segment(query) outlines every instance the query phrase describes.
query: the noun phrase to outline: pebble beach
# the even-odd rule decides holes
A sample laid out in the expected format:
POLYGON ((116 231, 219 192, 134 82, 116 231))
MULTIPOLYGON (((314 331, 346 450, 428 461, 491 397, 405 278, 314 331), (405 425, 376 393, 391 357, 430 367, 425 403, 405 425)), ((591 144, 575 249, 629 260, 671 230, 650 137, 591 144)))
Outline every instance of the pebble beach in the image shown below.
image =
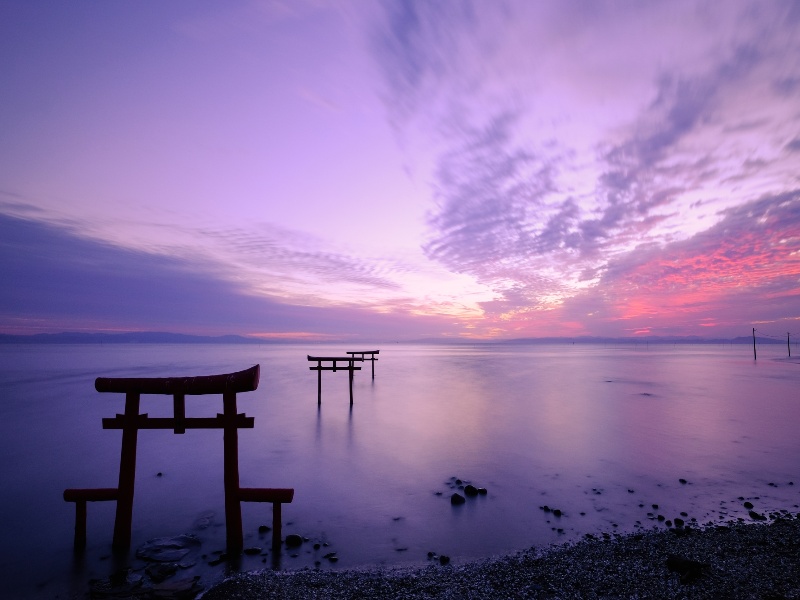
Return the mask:
POLYGON ((662 529, 624 535, 609 534, 605 536, 541 549, 535 548, 512 555, 462 564, 432 564, 426 567, 401 569, 266 571, 239 574, 220 583, 201 595, 203 600, 312 599, 343 598, 533 598, 624 598, 751 599, 772 600, 800 598, 800 514, 784 513, 766 523, 739 523, 701 528, 662 529))

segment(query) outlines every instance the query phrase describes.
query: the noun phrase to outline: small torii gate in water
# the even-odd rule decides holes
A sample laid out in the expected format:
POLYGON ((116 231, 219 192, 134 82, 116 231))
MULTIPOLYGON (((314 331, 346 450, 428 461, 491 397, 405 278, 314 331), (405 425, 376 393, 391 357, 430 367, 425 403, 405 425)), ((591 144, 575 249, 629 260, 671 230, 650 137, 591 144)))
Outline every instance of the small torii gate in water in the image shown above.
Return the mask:
POLYGON ((238 447, 238 428, 254 428, 254 418, 237 412, 236 393, 257 390, 261 366, 256 365, 246 370, 225 374, 191 377, 145 378, 96 378, 95 387, 99 393, 125 393, 125 413, 101 420, 104 429, 122 429, 122 438, 118 486, 113 488, 67 489, 63 493, 64 501, 76 503, 76 515, 74 545, 77 550, 86 546, 86 503, 97 501, 117 501, 112 545, 116 549, 126 549, 130 546, 138 430, 143 429, 172 429, 174 434, 184 434, 187 429, 223 429, 223 437, 226 543, 228 552, 235 553, 243 549, 241 502, 269 502, 273 504, 273 550, 279 550, 281 542, 281 504, 293 501, 294 488, 239 488, 238 447), (213 417, 185 417, 186 395, 222 394, 223 412, 213 417), (172 395, 174 416, 164 418, 138 414, 141 394, 172 395))

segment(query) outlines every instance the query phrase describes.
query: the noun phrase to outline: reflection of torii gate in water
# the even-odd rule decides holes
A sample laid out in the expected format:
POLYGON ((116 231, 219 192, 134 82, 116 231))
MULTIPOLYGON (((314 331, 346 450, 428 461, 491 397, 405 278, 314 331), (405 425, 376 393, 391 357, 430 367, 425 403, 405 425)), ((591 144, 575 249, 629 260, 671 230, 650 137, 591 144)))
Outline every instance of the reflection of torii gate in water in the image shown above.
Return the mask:
POLYGON ((75 548, 83 548, 86 543, 86 501, 117 501, 113 541, 113 548, 125 549, 130 546, 135 474, 138 429, 172 429, 175 434, 183 434, 188 429, 223 429, 224 477, 226 532, 226 545, 229 552, 241 551, 243 544, 241 502, 269 502, 273 504, 273 549, 279 549, 281 542, 281 504, 292 502, 294 489, 257 488, 240 488, 238 464, 238 428, 254 428, 254 418, 236 412, 236 393, 257 390, 260 371, 259 365, 234 373, 208 376, 161 378, 96 378, 95 387, 98 392, 125 393, 125 412, 113 418, 103 418, 103 429, 122 429, 122 435, 119 478, 118 488, 70 489, 64 490, 64 500, 76 503, 75 548), (223 412, 215 417, 185 417, 185 396, 206 394, 223 394, 223 412), (138 413, 141 394, 173 395, 174 417, 158 418, 138 413))

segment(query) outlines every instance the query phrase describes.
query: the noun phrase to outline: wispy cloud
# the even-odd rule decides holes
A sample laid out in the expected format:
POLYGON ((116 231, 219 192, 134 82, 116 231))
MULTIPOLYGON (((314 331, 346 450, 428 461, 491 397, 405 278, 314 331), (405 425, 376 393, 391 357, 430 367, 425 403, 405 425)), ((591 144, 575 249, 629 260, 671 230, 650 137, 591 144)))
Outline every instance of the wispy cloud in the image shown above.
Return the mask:
MULTIPOLYGON (((607 286, 612 271, 629 260, 669 255, 673 247, 707 229, 711 233, 722 218, 730 227, 736 206, 758 206, 752 201, 786 176, 786 153, 795 153, 796 136, 781 140, 776 133, 777 123, 800 125, 799 116, 777 98, 798 93, 791 83, 800 72, 797 60, 788 66, 784 60, 800 47, 788 34, 795 13, 783 5, 760 11, 755 5, 740 4, 725 14, 688 4, 676 4, 670 16, 700 30, 717 21, 720 35, 709 32, 702 46, 683 48, 668 36, 682 36, 683 30, 664 18, 667 7, 656 4, 625 13, 604 8, 582 11, 569 2, 560 15, 575 12, 575 22, 557 21, 567 40, 592 35, 594 57, 576 55, 566 46, 543 58, 553 64, 598 64, 619 56, 618 70, 639 69, 623 84, 649 90, 647 101, 615 118, 613 127, 599 128, 589 144, 563 125, 575 117, 566 107, 561 113, 546 102, 575 106, 574 98, 536 97, 548 84, 533 74, 507 76, 514 62, 496 63, 493 57, 510 57, 497 24, 508 24, 509 41, 538 31, 533 15, 549 19, 548 9, 529 10, 517 2, 504 3, 492 22, 481 20, 482 8, 467 4, 462 12, 446 5, 430 11, 425 3, 409 2, 387 12, 387 26, 378 58, 387 74, 391 92, 388 111, 425 123, 437 149, 432 183, 437 203, 429 214, 429 238, 423 247, 427 256, 454 271, 471 275, 494 291, 495 299, 481 304, 489 319, 528 320, 534 330, 542 315, 570 298, 583 298, 589 286, 607 286), (632 27, 639 18, 650 30, 645 56, 675 45, 679 53, 698 56, 698 61, 654 61, 642 70, 635 56, 620 54, 620 48, 636 53, 633 29, 622 29, 623 39, 603 38, 600 33, 615 17, 632 27), (536 129, 542 109, 553 120, 542 132, 536 129), (776 110, 742 112, 756 101, 776 110), (492 88, 498 78, 517 84, 492 88), (761 148, 748 148, 751 139, 761 139, 761 148), (491 30, 499 42, 486 44, 491 30), (568 134, 555 141, 559 130, 568 134), (436 35, 445 26, 447 35, 436 35)), ((768 271, 761 270, 739 285, 769 280, 768 271)), ((748 239, 767 239, 769 229, 757 228, 748 239)))
POLYGON ((0 316, 8 332, 62 329, 165 330, 212 334, 273 332, 310 332, 321 336, 366 337, 364 332, 381 339, 406 339, 411 336, 438 335, 450 331, 449 319, 435 317, 421 318, 399 306, 390 311, 379 312, 344 303, 328 306, 285 302, 282 298, 253 294, 248 282, 237 282, 229 276, 223 277, 201 256, 193 260, 131 250, 77 236, 60 227, 0 214, 0 272, 7 283, 0 291, 0 316))
POLYGON ((797 317, 800 304, 800 190, 768 197, 726 210, 716 225, 688 239, 662 247, 652 244, 611 262, 598 285, 565 303, 561 317, 579 320, 586 324, 587 331, 612 333, 621 321, 648 327, 649 332, 667 334, 686 334, 697 330, 698 326, 737 328, 745 333, 750 323, 762 317, 773 323, 785 323, 797 317))
POLYGON ((741 321, 760 293, 765 320, 792 313, 793 236, 800 147, 800 9, 795 2, 743 0, 712 4, 685 0, 626 3, 559 1, 388 0, 380 3, 250 0, 218 7, 179 2, 163 21, 129 18, 129 9, 115 5, 91 18, 72 12, 69 27, 62 27, 60 12, 38 11, 21 4, 12 16, 19 27, 0 44, 14 49, 2 66, 11 110, 0 114, 4 226, 13 234, 10 218, 30 238, 5 242, 2 267, 19 285, 2 293, 11 315, 33 315, 23 305, 112 321, 112 313, 136 323, 168 323, 171 311, 206 289, 207 302, 175 313, 176 324, 219 321, 219 328, 236 329, 249 318, 257 331, 343 331, 382 315, 385 323, 419 319, 419 330, 498 335, 647 331, 683 320, 711 330, 721 314, 741 321), (162 302, 135 292, 148 286, 147 272, 162 302), (94 286, 101 291, 82 304, 78 292, 94 286))

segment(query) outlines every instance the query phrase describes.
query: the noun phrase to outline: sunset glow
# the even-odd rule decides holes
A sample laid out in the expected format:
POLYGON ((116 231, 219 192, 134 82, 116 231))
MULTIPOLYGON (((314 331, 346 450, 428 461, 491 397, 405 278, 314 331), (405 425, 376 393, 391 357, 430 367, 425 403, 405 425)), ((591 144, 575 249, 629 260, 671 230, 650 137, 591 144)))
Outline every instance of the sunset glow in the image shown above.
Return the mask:
POLYGON ((765 333, 800 332, 800 5, 791 1, 615 3, 492 1, 402 2, 239 0, 222 3, 73 2, 47 5, 12 0, 0 6, 0 276, 0 334, 75 331, 164 331, 210 335, 237 334, 269 339, 337 340, 492 339, 564 336, 743 336, 757 323, 765 333))

